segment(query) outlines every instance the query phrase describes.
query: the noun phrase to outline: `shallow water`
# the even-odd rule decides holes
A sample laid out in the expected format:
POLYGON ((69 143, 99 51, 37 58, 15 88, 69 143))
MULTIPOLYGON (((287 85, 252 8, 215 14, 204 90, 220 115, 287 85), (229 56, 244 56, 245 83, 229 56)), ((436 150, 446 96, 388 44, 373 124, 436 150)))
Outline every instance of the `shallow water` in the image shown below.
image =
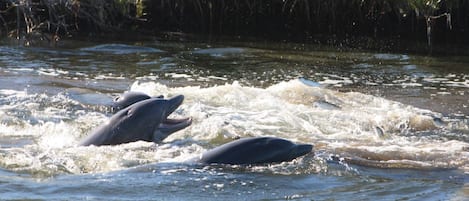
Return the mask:
POLYGON ((437 57, 357 51, 341 51, 297 44, 238 43, 210 44, 195 42, 149 41, 126 43, 94 43, 79 41, 68 41, 60 48, 25 48, 5 45, 0 47, 0 199, 82 200, 179 200, 183 199, 230 200, 449 200, 463 200, 468 197, 469 147, 469 57, 437 57), (185 103, 173 114, 178 117, 192 116, 194 122, 191 126, 170 136, 161 144, 138 142, 116 146, 76 147, 77 142, 110 116, 108 105, 116 95, 128 90, 169 97, 179 94, 185 94, 185 103), (314 153, 286 163, 254 166, 203 166, 191 163, 192 159, 209 149, 238 137, 247 136, 278 136, 297 142, 314 144, 314 153))

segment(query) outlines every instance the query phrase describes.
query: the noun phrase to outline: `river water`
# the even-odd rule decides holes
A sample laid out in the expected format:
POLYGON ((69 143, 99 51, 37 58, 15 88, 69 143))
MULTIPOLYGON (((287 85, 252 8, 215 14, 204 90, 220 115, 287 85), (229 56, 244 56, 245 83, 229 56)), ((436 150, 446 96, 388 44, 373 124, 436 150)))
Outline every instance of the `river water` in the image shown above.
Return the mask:
POLYGON ((343 50, 301 44, 238 42, 215 43, 166 41, 151 41, 94 43, 86 41, 67 41, 59 48, 20 47, 9 45, 0 45, 0 200, 11 200, 265 200, 466 200, 469 196, 469 57, 451 56, 439 57, 420 55, 343 50), (111 116, 108 106, 113 98, 125 91, 141 91, 153 96, 162 95, 169 97, 179 94, 185 95, 185 102, 173 115, 177 117, 192 117, 193 125, 172 135, 160 144, 137 142, 115 146, 87 147, 76 146, 77 142, 111 116), (297 142, 314 144, 313 153, 290 162, 249 166, 205 166, 188 162, 207 150, 236 138, 249 136, 277 136, 297 142))

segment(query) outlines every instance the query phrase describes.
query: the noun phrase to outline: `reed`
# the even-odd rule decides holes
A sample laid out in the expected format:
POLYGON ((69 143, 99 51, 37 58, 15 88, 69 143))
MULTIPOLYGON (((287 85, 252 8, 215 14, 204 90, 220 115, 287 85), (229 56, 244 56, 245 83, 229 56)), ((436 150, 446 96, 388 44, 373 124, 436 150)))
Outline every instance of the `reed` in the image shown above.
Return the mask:
POLYGON ((3 0, 0 4, 0 20, 1 34, 22 39, 38 37, 53 41, 58 38, 75 34, 84 34, 92 32, 103 33, 115 33, 132 31, 149 33, 170 31, 205 34, 212 36, 224 35, 265 37, 287 39, 312 39, 320 37, 345 39, 349 37, 358 36, 377 38, 415 39, 427 42, 429 47, 435 42, 457 42, 462 40, 469 43, 467 37, 469 25, 469 1, 463 0, 3 0))
POLYGON ((70 36, 73 34, 95 32, 107 32, 128 30, 128 26, 132 26, 136 18, 142 12, 142 0, 48 0, 2 0, 0 3, 0 22, 3 26, 0 30, 1 35, 18 39, 21 44, 28 45, 37 41, 47 41, 53 44, 62 37, 70 36))
POLYGON ((441 17, 448 25, 439 27, 446 29, 452 28, 451 24, 463 22, 461 26, 466 27, 467 20, 461 17, 454 21, 450 20, 453 12, 460 15, 469 8, 466 2, 462 0, 445 1, 441 0, 243 0, 161 0, 147 2, 153 23, 158 27, 175 31, 182 30, 182 31, 215 34, 255 34, 263 36, 269 36, 276 35, 306 37, 318 34, 340 36, 354 35, 377 36, 403 36, 418 35, 422 39, 425 34, 431 35, 432 29, 441 17), (426 31, 428 27, 430 31, 426 31))

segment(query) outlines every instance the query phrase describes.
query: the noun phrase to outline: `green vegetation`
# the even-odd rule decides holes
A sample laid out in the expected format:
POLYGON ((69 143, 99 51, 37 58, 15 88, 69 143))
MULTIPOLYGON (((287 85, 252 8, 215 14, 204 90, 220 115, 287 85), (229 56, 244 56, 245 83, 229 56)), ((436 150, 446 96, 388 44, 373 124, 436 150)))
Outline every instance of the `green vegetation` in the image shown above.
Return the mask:
POLYGON ((361 37, 374 39, 418 40, 426 43, 430 47, 434 44, 468 44, 469 12, 469 1, 463 0, 1 0, 0 5, 0 34, 20 39, 29 42, 40 39, 53 42, 64 36, 77 35, 85 35, 89 33, 118 33, 130 31, 148 33, 175 32, 192 33, 207 35, 211 37, 226 35, 230 36, 266 37, 271 39, 294 40, 344 40, 355 37, 361 37))
POLYGON ((3 0, 0 4, 0 17, 1 35, 6 36, 13 37, 25 42, 26 45, 39 40, 46 40, 50 42, 54 42, 64 36, 68 36, 75 34, 94 32, 116 32, 126 30, 135 23, 131 16, 137 6, 134 2, 140 2, 139 6, 141 10, 141 1, 119 0, 112 1, 104 0, 3 0))

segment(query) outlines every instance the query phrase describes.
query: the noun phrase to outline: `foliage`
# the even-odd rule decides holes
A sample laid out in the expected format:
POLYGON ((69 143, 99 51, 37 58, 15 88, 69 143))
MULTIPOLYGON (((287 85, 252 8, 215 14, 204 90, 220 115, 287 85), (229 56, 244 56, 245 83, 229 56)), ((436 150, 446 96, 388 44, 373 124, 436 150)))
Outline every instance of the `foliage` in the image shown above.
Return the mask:
POLYGON ((74 33, 105 32, 117 33, 131 31, 171 31, 207 34, 230 35, 274 36, 279 35, 284 38, 306 38, 318 35, 345 36, 355 35, 373 37, 401 37, 414 36, 428 40, 430 45, 432 36, 439 31, 448 30, 455 27, 452 31, 464 35, 468 25, 469 14, 465 11, 469 10, 469 1, 463 0, 0 0, 0 34, 27 40, 32 37, 37 36, 53 41, 57 38, 70 35, 74 33))
POLYGON ((44 0, 4 0, 0 2, 0 20, 3 24, 0 34, 5 35, 5 34, 23 41, 26 46, 31 42, 37 40, 45 40, 52 42, 58 40, 60 36, 67 36, 73 33, 84 31, 86 32, 91 31, 116 31, 124 29, 143 13, 143 5, 141 0, 44 0))

